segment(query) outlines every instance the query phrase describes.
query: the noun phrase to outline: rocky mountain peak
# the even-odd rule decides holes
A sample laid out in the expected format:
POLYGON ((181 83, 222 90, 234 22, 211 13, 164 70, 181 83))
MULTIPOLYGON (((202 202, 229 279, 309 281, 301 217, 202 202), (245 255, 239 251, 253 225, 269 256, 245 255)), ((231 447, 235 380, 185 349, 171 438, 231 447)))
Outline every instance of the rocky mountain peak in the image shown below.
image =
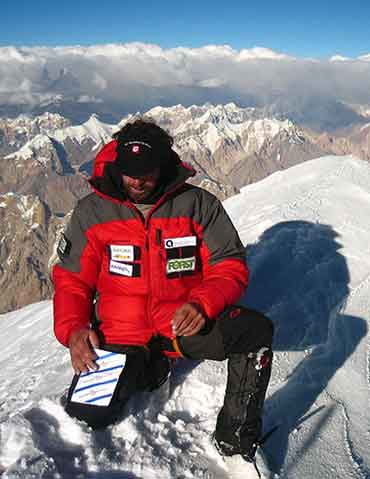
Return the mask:
POLYGON ((52 252, 57 229, 62 221, 53 215, 47 205, 34 195, 23 195, 10 192, 4 195, 0 195, 0 286, 2 293, 0 300, 0 311, 8 311, 14 309, 22 304, 27 304, 50 295, 52 290, 50 279, 48 273, 48 259, 52 252))
POLYGON ((33 160, 44 165, 44 167, 48 159, 49 155, 42 156, 41 152, 45 151, 50 152, 53 150, 53 146, 52 141, 48 135, 42 134, 38 134, 35 136, 21 148, 17 152, 7 155, 5 159, 18 161, 33 160))
MULTIPOLYGON (((12 215, 16 216, 18 219, 17 223, 21 224, 21 219, 23 222, 23 226, 30 231, 46 224, 48 218, 46 206, 40 200, 37 196, 17 194, 12 192, 10 192, 4 195, 0 195, 0 209, 6 210, 7 216, 12 215)), ((12 221, 8 225, 14 224, 12 221)))
POLYGON ((48 112, 33 118, 25 115, 21 115, 14 119, 0 118, 0 156, 12 153, 18 150, 29 141, 30 141, 37 135, 47 135, 53 131, 70 126, 71 122, 59 114, 48 112))

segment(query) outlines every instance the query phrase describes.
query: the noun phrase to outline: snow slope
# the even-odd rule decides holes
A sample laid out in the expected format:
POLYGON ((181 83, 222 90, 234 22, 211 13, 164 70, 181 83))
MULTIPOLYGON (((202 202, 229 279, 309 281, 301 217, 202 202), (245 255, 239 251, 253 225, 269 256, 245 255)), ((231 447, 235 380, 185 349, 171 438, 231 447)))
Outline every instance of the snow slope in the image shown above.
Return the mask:
MULTIPOLYGON (((243 301, 269 314, 276 326, 275 359, 265 410, 265 429, 280 423, 279 428, 266 444, 265 449, 272 477, 308 479, 317 478, 370 479, 370 371, 368 326, 370 319, 370 223, 370 165, 350 157, 324 157, 274 174, 259 183, 243 188, 240 194, 226 201, 224 205, 232 217, 246 246, 251 275, 251 284, 243 301)), ((101 432, 93 432, 85 425, 69 418, 58 403, 71 378, 68 351, 55 342, 52 332, 51 303, 43 302, 1 316, 0 356, 0 465, 4 471, 2 478, 171 479, 225 479, 222 461, 212 447, 210 439, 225 386, 225 363, 209 362, 198 363, 178 361, 170 382, 152 394, 142 394, 133 400, 121 422, 101 432)))

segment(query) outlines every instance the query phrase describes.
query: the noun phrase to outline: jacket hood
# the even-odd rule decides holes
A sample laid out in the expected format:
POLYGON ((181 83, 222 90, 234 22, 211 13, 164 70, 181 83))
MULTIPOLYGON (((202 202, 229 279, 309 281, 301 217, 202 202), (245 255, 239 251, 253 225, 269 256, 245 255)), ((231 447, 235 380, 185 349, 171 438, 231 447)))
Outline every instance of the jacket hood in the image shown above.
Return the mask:
MULTIPOLYGON (((101 149, 97 155, 94 162, 93 173, 89 181, 96 193, 123 201, 127 198, 122 183, 122 174, 116 162, 117 156, 116 147, 117 149, 117 140, 112 140, 101 149)), ((162 174, 160 179, 161 185, 161 196, 168 191, 183 184, 188 179, 196 174, 195 170, 189 165, 181 160, 178 154, 173 150, 171 150, 170 160, 161 169, 162 174)))

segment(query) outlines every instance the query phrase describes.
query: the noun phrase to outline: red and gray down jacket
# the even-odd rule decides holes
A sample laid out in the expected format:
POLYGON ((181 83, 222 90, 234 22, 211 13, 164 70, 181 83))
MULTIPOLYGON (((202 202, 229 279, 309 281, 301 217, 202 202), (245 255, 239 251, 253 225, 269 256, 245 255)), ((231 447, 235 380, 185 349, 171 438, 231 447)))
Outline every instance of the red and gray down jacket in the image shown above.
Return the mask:
POLYGON ((245 262, 245 251, 236 231, 221 204, 212 194, 200 188, 184 183, 195 171, 179 160, 177 154, 173 152, 174 177, 145 220, 137 208, 114 187, 111 168, 116 158, 116 142, 112 141, 105 146, 96 157, 93 176, 89 181, 95 191, 79 201, 58 247, 60 262, 53 267, 54 297, 54 325, 56 338, 67 347, 72 332, 83 327, 89 327, 94 310, 100 324, 100 330, 107 344, 145 345, 156 333, 173 339, 171 320, 177 308, 186 302, 199 303, 209 318, 214 318, 227 306, 237 301, 247 284, 248 271, 245 262))

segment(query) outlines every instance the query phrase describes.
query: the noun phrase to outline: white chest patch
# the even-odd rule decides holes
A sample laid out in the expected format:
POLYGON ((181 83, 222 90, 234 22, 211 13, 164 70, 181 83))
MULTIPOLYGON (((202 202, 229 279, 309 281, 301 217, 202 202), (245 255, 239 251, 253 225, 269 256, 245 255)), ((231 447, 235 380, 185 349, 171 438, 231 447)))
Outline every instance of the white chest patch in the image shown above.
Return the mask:
POLYGON ((165 245, 165 249, 169 249, 182 247, 191 246, 196 246, 196 242, 197 238, 196 236, 186 236, 188 237, 169 238, 164 240, 165 245))
POLYGON ((125 264, 112 260, 110 260, 109 267, 109 272, 124 276, 131 277, 133 276, 133 265, 125 264))
POLYGON ((111 245, 109 246, 110 250, 110 257, 112 261, 126 261, 133 262, 134 260, 134 246, 132 245, 111 245))

